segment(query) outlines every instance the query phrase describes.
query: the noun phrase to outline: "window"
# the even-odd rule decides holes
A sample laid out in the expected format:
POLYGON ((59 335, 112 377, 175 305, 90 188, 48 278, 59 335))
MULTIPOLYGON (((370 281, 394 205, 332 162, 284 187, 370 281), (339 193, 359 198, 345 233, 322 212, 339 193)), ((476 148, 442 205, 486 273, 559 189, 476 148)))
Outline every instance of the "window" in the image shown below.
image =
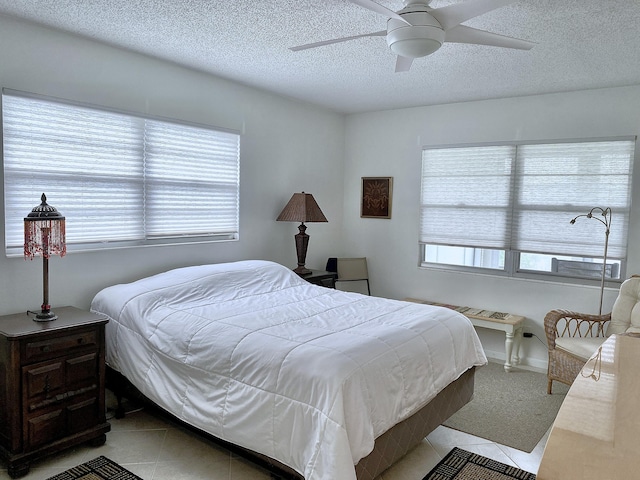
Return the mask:
POLYGON ((5 238, 7 255, 21 254, 23 242, 23 219, 38 202, 43 191, 50 202, 67 218, 67 242, 69 251, 85 249, 184 242, 237 239, 238 233, 239 192, 239 135, 233 132, 110 111, 4 90, 2 95, 5 205, 5 238))
POLYGON ((612 140, 542 144, 508 144, 423 149, 420 236, 423 265, 475 270, 511 275, 541 274, 581 278, 601 278, 606 226, 592 218, 580 218, 570 225, 571 218, 587 213, 594 207, 612 209, 606 272, 609 279, 620 279, 624 272, 631 193, 631 175, 634 153, 635 139, 612 139, 612 140))

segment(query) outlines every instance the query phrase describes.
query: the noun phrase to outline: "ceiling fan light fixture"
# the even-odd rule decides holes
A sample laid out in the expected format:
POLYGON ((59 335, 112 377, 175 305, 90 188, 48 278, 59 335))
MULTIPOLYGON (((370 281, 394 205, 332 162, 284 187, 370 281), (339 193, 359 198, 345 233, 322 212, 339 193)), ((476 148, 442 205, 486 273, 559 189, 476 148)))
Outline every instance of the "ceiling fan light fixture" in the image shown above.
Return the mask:
POLYGON ((441 28, 433 26, 413 26, 409 27, 401 27, 387 32, 387 42, 391 50, 394 54, 409 58, 418 58, 430 55, 439 49, 444 42, 445 37, 445 33, 441 28))
POLYGON ((390 50, 397 56, 395 72, 405 72, 409 70, 414 59, 431 55, 439 49, 445 41, 445 36, 447 42, 490 46, 524 50, 529 50, 536 44, 528 41, 481 30, 464 25, 466 21, 514 2, 516 0, 472 0, 460 1, 438 8, 430 8, 431 0, 403 0, 404 8, 396 12, 378 3, 380 0, 347 0, 353 3, 387 17, 387 30, 322 41, 289 48, 294 51, 303 50, 368 37, 385 36, 390 50))

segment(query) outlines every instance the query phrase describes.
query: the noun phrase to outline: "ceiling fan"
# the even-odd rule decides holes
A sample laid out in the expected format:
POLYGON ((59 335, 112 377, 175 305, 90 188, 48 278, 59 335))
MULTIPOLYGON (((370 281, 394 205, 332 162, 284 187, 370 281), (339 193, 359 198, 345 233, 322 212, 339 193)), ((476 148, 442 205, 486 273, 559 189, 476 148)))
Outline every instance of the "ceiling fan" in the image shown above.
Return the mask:
POLYGON ((404 8, 395 12, 371 0, 347 0, 353 3, 388 17, 386 30, 306 44, 290 48, 293 52, 366 37, 385 36, 390 49, 397 55, 396 72, 408 71, 414 59, 432 54, 441 47, 444 42, 476 44, 524 50, 530 50, 535 44, 525 40, 504 36, 462 25, 466 21, 511 3, 516 0, 470 0, 435 9, 430 7, 431 0, 404 0, 404 8))

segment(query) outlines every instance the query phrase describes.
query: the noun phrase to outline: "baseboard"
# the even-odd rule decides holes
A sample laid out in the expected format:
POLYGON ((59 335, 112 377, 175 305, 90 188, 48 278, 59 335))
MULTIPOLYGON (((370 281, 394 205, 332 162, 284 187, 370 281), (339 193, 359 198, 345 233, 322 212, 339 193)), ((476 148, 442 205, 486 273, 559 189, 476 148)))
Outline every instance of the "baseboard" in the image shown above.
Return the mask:
MULTIPOLYGON (((547 361, 537 359, 529 358, 520 358, 520 363, 517 365, 513 365, 514 368, 519 368, 524 370, 528 370, 546 374, 548 366, 547 361)), ((485 354, 489 361, 504 364, 505 360, 505 355, 504 351, 500 351, 502 352, 487 350, 485 348, 485 354)))

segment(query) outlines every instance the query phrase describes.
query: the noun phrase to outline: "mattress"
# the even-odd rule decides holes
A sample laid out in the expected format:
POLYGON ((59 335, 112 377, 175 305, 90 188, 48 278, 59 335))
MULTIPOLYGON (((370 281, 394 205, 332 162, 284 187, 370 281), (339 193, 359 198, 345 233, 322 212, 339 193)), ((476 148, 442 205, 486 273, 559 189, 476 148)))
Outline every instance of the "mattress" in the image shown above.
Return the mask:
POLYGON ((180 268, 131 283, 109 287, 96 294, 91 310, 107 315, 107 363, 130 380, 144 395, 180 419, 223 440, 272 458, 309 479, 355 480, 355 464, 371 452, 378 437, 428 404, 437 394, 471 367, 487 363, 482 348, 471 322, 459 313, 443 308, 360 295, 311 285, 281 265, 264 261, 239 262, 180 268))

